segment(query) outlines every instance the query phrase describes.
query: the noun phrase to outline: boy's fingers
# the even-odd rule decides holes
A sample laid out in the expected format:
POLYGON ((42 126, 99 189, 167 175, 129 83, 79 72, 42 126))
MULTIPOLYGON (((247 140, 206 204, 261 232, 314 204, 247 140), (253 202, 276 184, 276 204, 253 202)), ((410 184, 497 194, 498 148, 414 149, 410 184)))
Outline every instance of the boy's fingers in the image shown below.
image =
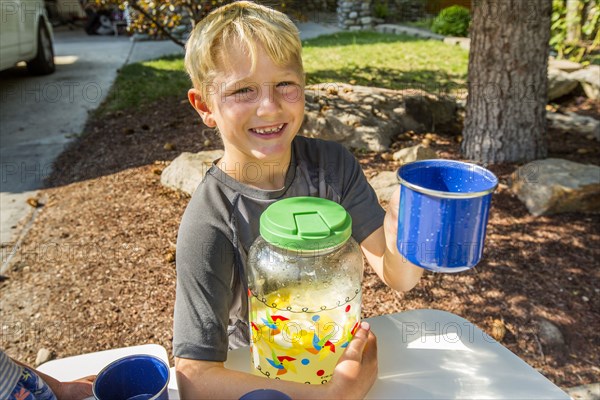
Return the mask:
POLYGON ((343 354, 340 361, 345 360, 350 360, 354 361, 361 362, 364 350, 369 340, 369 336, 373 334, 370 331, 370 327, 368 323, 363 321, 343 354))
POLYGON ((83 377, 76 380, 78 382, 88 382, 93 383, 95 381, 96 377, 96 375, 88 375, 90 376, 83 377))
POLYGON ((327 397, 336 398, 363 398, 369 390, 377 377, 377 358, 376 339, 374 334, 370 330, 370 325, 366 322, 362 322, 343 354, 336 366, 330 386, 332 395, 327 397))
POLYGON ((362 363, 368 363, 374 361, 376 362, 377 356, 377 341, 375 336, 372 331, 369 331, 365 347, 362 356, 362 363))

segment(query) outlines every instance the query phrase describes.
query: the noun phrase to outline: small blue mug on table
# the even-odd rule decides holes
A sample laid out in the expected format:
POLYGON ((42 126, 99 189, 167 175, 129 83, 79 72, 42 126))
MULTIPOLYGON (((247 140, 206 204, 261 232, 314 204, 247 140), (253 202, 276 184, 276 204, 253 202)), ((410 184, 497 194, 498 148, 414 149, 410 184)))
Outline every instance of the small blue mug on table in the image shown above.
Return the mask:
POLYGON ((276 390, 270 389, 258 389, 245 394, 238 400, 291 400, 291 397, 284 393, 276 390))
POLYGON ((169 367, 166 363, 157 357, 149 355, 130 355, 115 361, 106 366, 97 376, 93 384, 93 391, 94 397, 98 400, 168 400, 169 367))
POLYGON ((480 260, 482 256, 492 193, 498 185, 498 179, 491 171, 477 165, 453 160, 435 160, 417 161, 405 164, 398 171, 397 176, 401 186, 398 220, 398 231, 397 244, 399 252, 412 263, 425 269, 437 272, 460 272, 474 267, 480 260))

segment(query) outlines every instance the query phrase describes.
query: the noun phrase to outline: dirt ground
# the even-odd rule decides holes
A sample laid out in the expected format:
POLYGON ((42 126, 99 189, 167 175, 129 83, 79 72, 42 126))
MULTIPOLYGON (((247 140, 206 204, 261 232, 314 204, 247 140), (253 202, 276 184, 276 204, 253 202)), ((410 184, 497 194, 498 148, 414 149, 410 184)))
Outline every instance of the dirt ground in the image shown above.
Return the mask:
MULTIPOLYGON (((57 358, 118 347, 149 343, 160 343, 171 353, 173 308, 175 293, 175 245, 178 226, 189 197, 160 186, 160 173, 170 161, 184 151, 195 152, 222 146, 214 132, 204 129, 186 99, 170 99, 130 112, 120 112, 90 121, 83 136, 60 157, 38 201, 37 218, 13 259, 11 268, 0 284, 3 346, 10 355, 32 364, 40 347, 51 349, 57 358)), ((600 381, 600 328, 600 272, 598 268, 600 236, 600 216, 574 213, 533 218, 507 187, 507 178, 516 165, 491 165, 502 182, 493 199, 484 260, 473 270, 455 275, 426 273, 418 286, 408 293, 398 293, 386 288, 370 270, 366 272, 363 297, 365 317, 413 309, 432 308, 453 312, 477 325, 562 388, 600 381), (540 322, 546 318, 562 331, 564 344, 549 343, 540 332, 540 322)), ((596 164, 600 162, 599 142, 572 134, 550 131, 550 156, 596 164)), ((376 153, 356 153, 368 176, 399 167, 376 153)), ((431 146, 442 157, 459 159, 457 138, 430 134, 431 146)), ((557 105, 559 110, 572 110, 600 118, 600 103, 574 98, 557 105)), ((392 149, 397 149, 422 142, 424 134, 399 136, 392 149)))

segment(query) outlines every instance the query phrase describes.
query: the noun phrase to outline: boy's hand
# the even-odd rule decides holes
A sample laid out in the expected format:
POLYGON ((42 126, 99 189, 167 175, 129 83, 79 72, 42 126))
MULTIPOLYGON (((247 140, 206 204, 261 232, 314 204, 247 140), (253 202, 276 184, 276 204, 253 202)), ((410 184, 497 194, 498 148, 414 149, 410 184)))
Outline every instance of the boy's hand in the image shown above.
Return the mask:
POLYGON ((370 331, 370 327, 367 322, 363 322, 339 360, 334 371, 332 379, 330 382, 331 398, 337 398, 341 399, 352 398, 364 398, 376 380, 378 372, 377 357, 377 344, 375 335, 370 331))
POLYGON ((81 400, 86 398, 92 396, 92 386, 96 376, 86 376, 88 377, 81 378, 75 381, 66 382, 62 382, 59 384, 59 388, 55 394, 58 400, 81 400))

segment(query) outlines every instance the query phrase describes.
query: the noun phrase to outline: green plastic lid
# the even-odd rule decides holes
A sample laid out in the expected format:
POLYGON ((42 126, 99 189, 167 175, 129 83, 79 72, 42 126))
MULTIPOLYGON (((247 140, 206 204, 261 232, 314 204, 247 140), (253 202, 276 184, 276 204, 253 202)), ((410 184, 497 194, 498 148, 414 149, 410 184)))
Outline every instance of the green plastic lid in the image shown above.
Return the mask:
POLYGON ((342 206, 332 201, 316 197, 294 197, 278 201, 270 205, 262 214, 260 218, 260 234, 268 242, 281 248, 297 250, 321 250, 336 247, 346 242, 351 235, 352 220, 350 216, 342 206))

